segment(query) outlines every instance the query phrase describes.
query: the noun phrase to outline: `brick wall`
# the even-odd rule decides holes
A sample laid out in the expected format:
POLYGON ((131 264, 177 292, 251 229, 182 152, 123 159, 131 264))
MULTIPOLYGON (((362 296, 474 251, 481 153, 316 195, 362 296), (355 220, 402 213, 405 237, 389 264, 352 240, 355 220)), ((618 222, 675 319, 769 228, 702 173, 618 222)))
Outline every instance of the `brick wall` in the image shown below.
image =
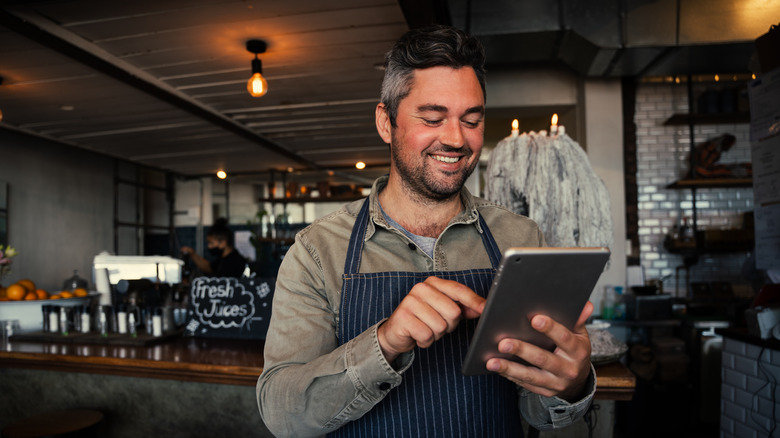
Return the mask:
MULTIPOLYGON (((669 184, 684 177, 688 169, 688 156, 690 141, 688 126, 664 126, 664 122, 675 113, 688 113, 687 86, 671 84, 639 84, 637 88, 635 117, 637 150, 638 226, 640 246, 640 259, 647 279, 666 277, 664 291, 685 297, 684 273, 680 271, 679 288, 675 290, 675 268, 684 264, 682 257, 668 252, 663 248, 663 239, 675 224, 681 226, 683 217, 692 215, 693 201, 690 190, 674 190, 664 188, 669 184)), ((725 189, 697 189, 696 205, 699 229, 740 228, 743 220, 742 213, 753 210, 753 194, 751 188, 729 188, 725 189)), ((738 291, 749 291, 748 281, 742 278, 742 268, 749 254, 743 252, 732 254, 706 254, 700 257, 699 262, 690 269, 691 282, 707 282, 720 281, 733 283, 738 291)), ((694 127, 695 145, 727 132, 737 137, 736 145, 722 155, 719 163, 750 162, 749 123, 739 124, 703 125, 694 127)))
MULTIPOLYGON (((777 382, 780 378, 780 351, 761 347, 730 338, 724 337, 722 360, 722 368, 720 434, 721 438, 756 438, 769 436, 770 431, 774 429, 773 412, 780 412, 780 396, 777 392, 777 382)), ((773 436, 777 436, 777 430, 773 436)))

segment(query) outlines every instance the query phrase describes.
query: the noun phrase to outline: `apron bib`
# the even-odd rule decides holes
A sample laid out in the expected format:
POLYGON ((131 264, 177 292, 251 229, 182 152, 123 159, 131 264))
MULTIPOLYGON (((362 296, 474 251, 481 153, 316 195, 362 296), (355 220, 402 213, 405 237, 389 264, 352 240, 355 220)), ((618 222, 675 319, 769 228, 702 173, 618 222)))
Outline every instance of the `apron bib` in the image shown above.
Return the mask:
MULTIPOLYGON (((336 437, 519 437, 523 435, 520 420, 517 391, 514 384, 498 375, 462 376, 461 365, 477 323, 476 319, 462 321, 455 331, 446 335, 427 349, 415 348, 415 360, 404 374, 402 382, 364 416, 348 423, 328 436, 336 437)), ((382 272, 359 274, 359 269, 365 233, 369 218, 368 209, 369 203, 366 199, 352 231, 343 278, 339 331, 339 346, 347 342, 392 313, 413 286, 431 276, 457 281, 469 287, 484 298, 492 283, 500 258, 500 252, 487 226, 480 215, 479 220, 483 230, 482 239, 493 268, 458 271, 418 272, 382 272)))

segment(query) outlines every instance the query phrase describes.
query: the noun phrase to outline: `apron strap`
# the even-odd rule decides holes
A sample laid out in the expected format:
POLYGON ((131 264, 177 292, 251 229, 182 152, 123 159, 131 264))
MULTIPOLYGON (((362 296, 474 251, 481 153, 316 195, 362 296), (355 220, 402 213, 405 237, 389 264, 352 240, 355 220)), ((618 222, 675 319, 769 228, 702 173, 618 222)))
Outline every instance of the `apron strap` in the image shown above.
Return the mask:
POLYGON ((361 261, 363 245, 365 237, 366 230, 368 223, 369 198, 365 198, 364 202, 353 227, 349 242, 347 254, 345 260, 344 275, 346 275, 358 273, 361 261))
POLYGON ((482 230, 481 237, 487 253, 490 259, 493 269, 498 269, 502 255, 500 250, 483 217, 477 211, 480 226, 482 230))
MULTIPOLYGON (((344 275, 355 274, 359 272, 365 236, 369 218, 369 198, 365 198, 363 204, 354 224, 349 243, 344 270, 344 275)), ((481 237, 493 269, 497 269, 499 265, 501 257, 501 252, 483 217, 477 212, 479 224, 482 230, 481 237)))

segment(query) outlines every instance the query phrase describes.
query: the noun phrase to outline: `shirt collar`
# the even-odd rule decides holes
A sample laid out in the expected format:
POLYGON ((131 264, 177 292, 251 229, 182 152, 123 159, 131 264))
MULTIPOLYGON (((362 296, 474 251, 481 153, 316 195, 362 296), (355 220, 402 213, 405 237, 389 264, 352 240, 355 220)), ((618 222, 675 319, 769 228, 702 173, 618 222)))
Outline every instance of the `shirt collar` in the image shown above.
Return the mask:
MULTIPOLYGON (((370 220, 366 231, 365 240, 368 241, 376 231, 376 224, 388 230, 389 226, 382 213, 378 198, 378 194, 384 189, 390 176, 384 175, 375 180, 368 198, 370 220)), ((464 209, 450 221, 449 226, 460 224, 473 224, 481 234, 482 232, 478 219, 478 211, 475 204, 473 196, 468 189, 464 186, 461 190, 460 194, 464 209)))

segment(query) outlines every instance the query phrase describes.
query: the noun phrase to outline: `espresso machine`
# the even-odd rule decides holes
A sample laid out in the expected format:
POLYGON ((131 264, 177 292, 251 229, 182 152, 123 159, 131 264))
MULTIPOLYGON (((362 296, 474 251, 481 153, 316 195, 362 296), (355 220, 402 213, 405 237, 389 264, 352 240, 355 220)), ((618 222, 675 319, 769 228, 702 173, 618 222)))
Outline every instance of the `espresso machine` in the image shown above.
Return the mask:
POLYGON ((182 280, 183 260, 166 256, 118 256, 102 253, 93 258, 93 275, 96 288, 100 295, 98 313, 108 320, 108 326, 105 330, 123 334, 127 333, 135 334, 134 330, 141 331, 151 334, 156 325, 152 322, 159 316, 160 326, 158 330, 169 333, 183 324, 188 294, 182 280))

